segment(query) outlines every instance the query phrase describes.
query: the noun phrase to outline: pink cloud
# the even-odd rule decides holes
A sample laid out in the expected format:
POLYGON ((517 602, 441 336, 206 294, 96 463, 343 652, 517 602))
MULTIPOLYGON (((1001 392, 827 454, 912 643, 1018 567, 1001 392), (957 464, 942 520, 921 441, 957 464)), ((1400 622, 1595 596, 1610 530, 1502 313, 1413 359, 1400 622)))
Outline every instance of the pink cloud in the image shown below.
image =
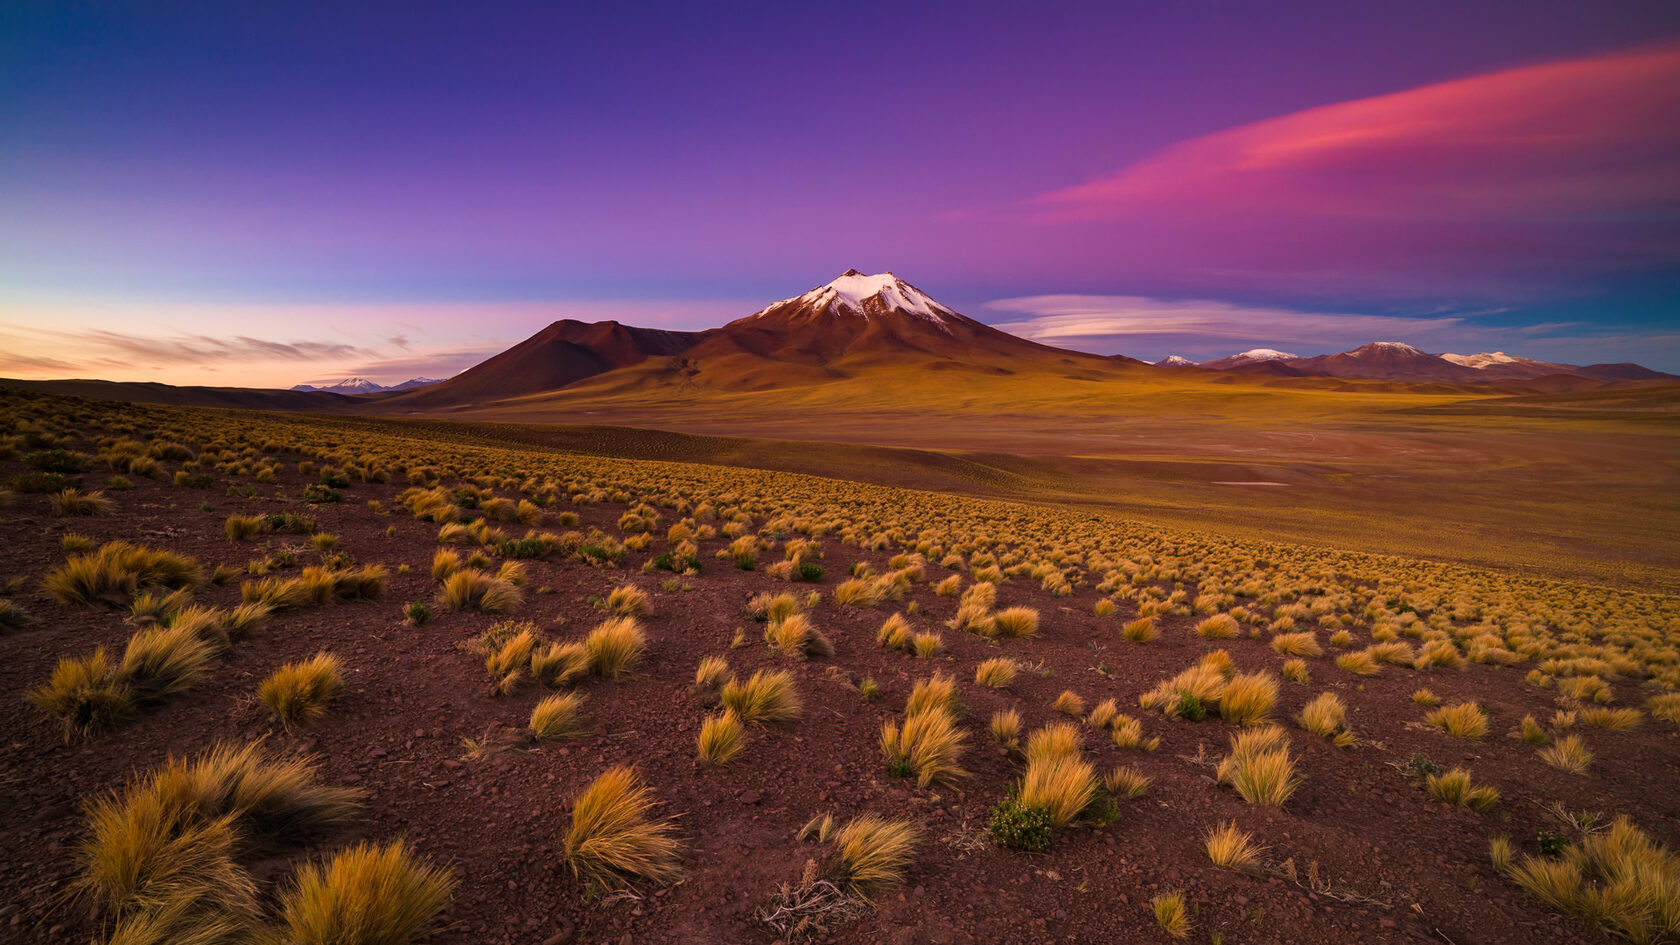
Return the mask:
POLYGON ((1128 269, 1165 269, 1230 282, 1279 285, 1312 275, 1342 289, 1403 280, 1422 291, 1479 287, 1501 291, 1614 270, 1673 264, 1680 254, 1680 44, 1671 44, 1519 68, 1294 113, 1184 141, 1107 177, 1042 195, 1030 205, 1039 222, 1067 224, 1105 235, 1128 269))

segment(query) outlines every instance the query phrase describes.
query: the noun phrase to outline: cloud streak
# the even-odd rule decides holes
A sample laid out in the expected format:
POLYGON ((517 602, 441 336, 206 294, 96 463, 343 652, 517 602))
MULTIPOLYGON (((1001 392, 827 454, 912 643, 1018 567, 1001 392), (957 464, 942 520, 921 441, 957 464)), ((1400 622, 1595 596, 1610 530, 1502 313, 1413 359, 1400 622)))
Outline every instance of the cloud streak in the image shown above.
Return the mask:
POLYGON ((1040 223, 1084 227, 1105 237, 1127 270, 1167 269, 1260 286, 1314 278, 1330 289, 1378 289, 1386 294, 1476 287, 1501 292, 1680 262, 1680 44, 1670 44, 1513 69, 1293 113, 1184 141, 1105 177, 1040 195, 1029 203, 1029 216, 1040 223))

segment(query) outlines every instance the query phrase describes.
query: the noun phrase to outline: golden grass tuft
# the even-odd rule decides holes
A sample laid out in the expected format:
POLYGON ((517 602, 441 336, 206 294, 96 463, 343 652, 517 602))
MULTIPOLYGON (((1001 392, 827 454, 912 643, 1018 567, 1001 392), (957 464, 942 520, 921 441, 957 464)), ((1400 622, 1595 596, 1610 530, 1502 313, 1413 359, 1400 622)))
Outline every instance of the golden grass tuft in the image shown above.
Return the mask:
POLYGON ((1540 749, 1537 753, 1539 758, 1546 763, 1565 772, 1581 775, 1586 774, 1593 760, 1594 755, 1580 736, 1571 734, 1558 739, 1550 746, 1540 749))
POLYGON ((622 617, 644 616, 651 612, 650 599, 646 593, 633 585, 622 585, 610 592, 606 600, 607 608, 613 613, 622 617))
POLYGON ((1157 639, 1160 635, 1154 618, 1145 616, 1126 623, 1122 628, 1122 634, 1126 640, 1137 643, 1147 643, 1157 639))
POLYGON ((873 581, 860 578, 852 578, 837 585, 833 590, 834 601, 842 606, 871 607, 881 602, 883 598, 881 587, 873 581))
POLYGON ((322 650, 308 660, 284 664, 260 684, 258 690, 259 700, 273 712, 279 724, 288 729, 298 724, 313 721, 325 712, 326 705, 340 694, 343 688, 342 663, 336 656, 322 650))
POLYGON ((136 710, 135 697, 127 683, 119 677, 105 650, 100 648, 84 657, 61 657, 46 683, 28 693, 29 699, 43 711, 60 721, 67 741, 113 727, 128 719, 136 710))
POLYGON ((1159 737, 1144 737, 1141 720, 1125 715, 1117 715, 1111 724, 1112 739, 1116 746, 1123 749, 1135 749, 1151 752, 1156 750, 1160 743, 1159 737))
POLYGON ((954 680, 946 675, 937 673, 930 678, 919 680, 913 684, 912 691, 906 702, 904 713, 907 717, 931 710, 943 712, 954 717, 960 712, 954 680))
POLYGON ((825 658, 834 655, 833 643, 820 631, 806 614, 794 613, 780 619, 772 620, 766 625, 765 641, 784 655, 802 659, 810 657, 825 658))
POLYGON ((1229 754, 1218 764, 1217 773, 1219 782, 1231 785, 1244 800, 1252 804, 1280 806, 1298 789, 1303 779, 1296 774, 1287 736, 1280 727, 1256 728, 1233 736, 1229 754))
POLYGON ((1323 692, 1305 705, 1295 720, 1301 728, 1315 735, 1329 740, 1338 747, 1350 747, 1357 741, 1347 725, 1345 704, 1335 693, 1323 692))
POLYGON ((1250 875, 1258 875, 1262 868, 1262 858, 1266 851, 1266 847, 1255 842, 1252 835, 1238 828, 1235 822, 1231 821, 1204 834, 1204 846, 1209 857, 1215 866, 1250 875))
POLYGON ((1104 788, 1111 794, 1132 799, 1140 798, 1147 793, 1152 783, 1152 779, 1136 769, 1128 766, 1116 766, 1104 778, 1104 788))
POLYGON ((529 729, 534 737, 541 740, 553 740, 577 734, 581 707, 586 698, 584 693, 554 693, 539 701, 534 707, 529 720, 529 729))
POLYGON ((1680 692, 1669 692, 1652 696, 1646 701, 1645 708, 1655 718, 1675 724, 1680 726, 1680 692))
POLYGON ((1159 927, 1173 938, 1180 939, 1187 938, 1192 928, 1183 892, 1175 892, 1158 894, 1151 901, 1151 908, 1159 927))
POLYGON ((1021 806, 1041 808, 1047 812, 1053 827, 1062 827, 1073 821, 1097 798, 1099 782, 1095 768, 1077 754, 1033 754, 1029 738, 1029 751, 1026 769, 1022 779, 1018 799, 1021 806))
POLYGON ((581 642, 551 643, 531 651, 529 665, 533 676, 544 685, 556 688, 563 687, 589 672, 590 658, 581 642))
POLYGON ((235 542, 247 542, 252 540, 269 529, 267 521, 263 516, 248 516, 235 514, 228 517, 223 525, 228 539, 235 542))
MULTIPOLYGON (((1587 835, 1557 857, 1526 856, 1506 870, 1508 876, 1528 893, 1564 913, 1573 914, 1635 944, 1671 942, 1680 926, 1680 860, 1623 816, 1617 816, 1608 829, 1587 835)), ((1497 861, 1501 851, 1490 851, 1497 861)), ((1508 861, 1511 855, 1508 848, 1503 854, 1508 861)))
POLYGON ((730 669, 726 658, 719 656, 702 657, 697 666, 694 687, 697 692, 714 693, 721 688, 730 676, 730 669))
POLYGON ((1630 731, 1638 727, 1642 720, 1642 714, 1638 709, 1591 706, 1581 708, 1578 713, 1579 721, 1589 726, 1612 731, 1630 731))
POLYGON ((913 644, 913 631, 910 624, 901 613, 893 613, 880 627, 877 634, 877 642, 884 648, 896 650, 909 650, 913 644))
POLYGON ((1085 703, 1082 697, 1070 690, 1064 690, 1051 704, 1051 710, 1064 715, 1076 717, 1082 716, 1085 712, 1085 703))
POLYGON ((802 706, 791 675, 785 671, 766 672, 759 670, 743 683, 733 678, 723 686, 720 697, 721 703, 736 714, 743 723, 788 721, 797 720, 802 714, 802 706))
POLYGON ((1464 806, 1479 812, 1488 810, 1500 801, 1499 792, 1490 786, 1473 786, 1470 770, 1456 767, 1440 774, 1426 773, 1426 785, 1431 794, 1443 802, 1457 806, 1464 806))
POLYGON ((921 787, 969 775, 958 763, 968 736, 957 724, 952 714, 936 706, 907 714, 901 723, 885 721, 880 729, 879 744, 881 753, 893 775, 907 777, 914 773, 921 787))
POLYGON ((655 803, 652 791, 644 785, 633 767, 619 765, 604 772, 579 793, 573 803, 571 825, 564 841, 563 857, 577 877, 610 886, 638 878, 661 883, 675 880, 680 874, 680 847, 671 823, 649 818, 655 803))
POLYGON ((1239 631, 1239 626, 1235 618, 1227 613, 1221 613, 1209 617, 1199 622, 1194 629, 1201 636, 1208 639, 1225 639, 1235 637, 1239 631))
POLYGON ((1119 716, 1118 706, 1115 699, 1109 698, 1091 708, 1086 717, 1086 722, 1094 728, 1105 731, 1110 729, 1119 716))
POLYGON ((703 721, 697 737, 697 759, 704 763, 721 766, 733 759, 744 747, 743 737, 744 727, 739 717, 731 710, 706 717, 703 721))
POLYGON ((1000 709, 993 714, 989 723, 989 730, 994 740, 1002 747, 1012 750, 1019 746, 1019 738, 1022 727, 1022 718, 1016 709, 1000 709))
POLYGON ((956 596, 961 592, 962 579, 960 575, 953 574, 942 580, 934 587, 935 595, 942 597, 951 597, 956 596))
POLYGON ((1030 638, 1036 635, 1039 627, 1039 614, 1037 610, 1025 607, 1012 607, 995 613, 991 619, 997 635, 1008 638, 1030 638))
POLYGON ((405 945, 415 939, 447 901, 456 881, 448 870, 417 861, 400 839, 382 847, 364 843, 336 853, 324 865, 308 864, 299 870, 295 883, 280 896, 279 915, 286 945, 405 945))
POLYGON ((1277 701, 1278 689, 1275 679, 1268 674, 1260 673, 1234 675, 1226 684, 1218 700, 1219 715, 1227 721, 1239 725, 1255 725, 1267 721, 1277 701))
POLYGON ((1045 761, 1069 757, 1077 757, 1082 749, 1083 737, 1079 727, 1067 722, 1055 722, 1034 730, 1027 739, 1025 756, 1029 764, 1035 761, 1045 761))
POLYGON ((195 587, 203 580, 197 560, 170 552, 114 541, 101 546, 97 551, 72 557, 62 566, 50 572, 43 580, 43 589, 59 603, 74 605, 88 605, 125 601, 142 589, 157 588, 172 590, 195 587))
POLYGON ((502 613, 517 607, 523 600, 523 595, 517 583, 509 576, 493 575, 476 568, 463 568, 444 580, 437 597, 438 604, 447 610, 462 611, 476 610, 487 613, 502 613))
POLYGON ((1478 739, 1484 737, 1488 730, 1487 717, 1479 705, 1473 702, 1464 702, 1439 707, 1427 713, 1425 719, 1428 724, 1456 737, 1470 739, 1478 739))
POLYGON ((1279 654, 1294 657, 1317 657, 1323 654, 1323 649, 1317 641, 1315 633, 1310 631, 1277 634, 1270 641, 1271 648, 1279 654))
POLYGON ((85 494, 74 488, 66 488, 52 495, 49 500, 54 514, 59 517, 95 516, 109 513, 114 505, 111 500, 105 497, 102 491, 96 491, 85 494))
POLYGON ((646 649, 646 638, 634 617, 615 617, 603 622, 590 631, 583 643, 584 652, 592 672, 604 678, 619 678, 639 659, 646 649))
POLYGON ((1441 699, 1430 689, 1425 687, 1415 690, 1412 696, 1412 700, 1415 704, 1426 707, 1434 707, 1440 705, 1441 699))
POLYGON ((944 648, 941 636, 936 632, 929 631, 916 633, 912 640, 912 648, 916 658, 927 659, 936 656, 942 652, 944 648))
POLYGON ((854 818, 838 830, 833 839, 838 853, 842 875, 847 886, 854 894, 865 896, 874 891, 901 883, 905 873, 914 859, 917 831, 909 820, 887 820, 871 814, 865 814, 854 818))
POLYGON ((1381 670, 1378 660, 1370 650, 1359 650, 1344 653, 1338 656, 1335 661, 1338 668, 1355 675, 1364 676, 1373 676, 1378 674, 1381 670))
POLYGON ((1543 745, 1550 742, 1551 736, 1532 714, 1526 714, 1521 721, 1518 735, 1523 741, 1530 744, 1543 745))
POLYGON ((1003 689, 1012 685, 1018 670, 1015 660, 1005 657, 986 659, 976 667, 976 683, 995 689, 1003 689))

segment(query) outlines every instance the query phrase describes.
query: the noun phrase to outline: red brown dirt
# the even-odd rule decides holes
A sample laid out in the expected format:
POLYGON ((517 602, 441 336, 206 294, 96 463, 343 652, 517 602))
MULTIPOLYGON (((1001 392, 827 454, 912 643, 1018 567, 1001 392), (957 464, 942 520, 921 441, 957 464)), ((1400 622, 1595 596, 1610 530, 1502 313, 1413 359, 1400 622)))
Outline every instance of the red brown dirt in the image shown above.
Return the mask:
MULTIPOLYGON (((267 739, 276 751, 316 754, 324 779, 369 791, 362 821, 295 855, 253 865, 260 879, 280 880, 296 861, 360 840, 407 836, 420 853, 455 870, 461 886, 437 922, 436 943, 766 943, 776 940, 750 918, 779 883, 796 880, 810 851, 794 835, 814 812, 910 817, 923 837, 905 885, 879 896, 878 910, 831 935, 834 942, 1167 942, 1147 907, 1156 892, 1183 889, 1195 912, 1195 940, 1271 943, 1440 942, 1473 943, 1598 942, 1602 933, 1554 914, 1501 879, 1487 862, 1487 838, 1505 832, 1531 853, 1545 804, 1628 814, 1658 838, 1673 841, 1680 816, 1675 728, 1652 720, 1631 733, 1585 730, 1597 758, 1589 777, 1570 776, 1537 762, 1532 747, 1505 735, 1527 711, 1549 717, 1549 697, 1521 683, 1523 668, 1421 673, 1393 667, 1362 681, 1316 658, 1311 686, 1284 685, 1281 718, 1324 689, 1343 695, 1361 746, 1345 751, 1291 729, 1305 785, 1281 811, 1250 806, 1214 783, 1210 768, 1191 759, 1222 754, 1232 729, 1219 721, 1172 723, 1136 710, 1136 696, 1209 650, 1187 619, 1165 618, 1159 642, 1137 646, 1117 634, 1130 609, 1098 619, 1089 586, 1059 600, 1021 580, 1002 585, 999 604, 1036 606, 1044 617, 1037 639, 999 644, 946 630, 944 655, 924 661, 877 648, 874 630, 896 606, 836 608, 831 590, 855 560, 884 571, 887 556, 825 541, 824 601, 811 616, 837 645, 834 659, 796 663, 769 652, 743 609, 749 595, 766 590, 810 591, 711 558, 721 541, 706 542, 693 591, 662 591, 663 573, 640 575, 641 552, 613 571, 558 558, 530 562, 526 603, 512 616, 536 622, 550 638, 578 637, 603 617, 589 601, 629 582, 652 596, 648 654, 627 679, 586 681, 585 736, 468 761, 461 740, 521 729, 543 689, 532 685, 507 698, 489 695, 482 664, 458 647, 501 617, 441 611, 420 628, 404 624, 403 603, 431 598, 436 529, 395 505, 399 485, 355 484, 343 504, 314 507, 272 497, 224 498, 222 477, 208 493, 138 478, 109 516, 56 520, 43 496, 20 496, 0 527, 0 577, 23 576, 34 626, 0 636, 0 687, 12 695, 0 757, 0 940, 23 942, 87 942, 98 927, 66 898, 82 827, 79 804, 174 754, 195 754, 219 740, 267 739), (55 723, 21 702, 61 655, 121 646, 133 630, 116 611, 59 607, 34 590, 61 560, 64 532, 153 544, 235 567, 263 554, 262 545, 233 545, 221 530, 228 514, 309 510, 357 561, 392 568, 383 599, 276 615, 218 662, 210 684, 120 728, 68 746, 55 723), (1121 802, 1118 822, 1063 831, 1047 855, 1012 853, 983 842, 988 811, 1019 771, 985 733, 992 711, 1017 705, 1030 728, 1055 719, 1049 702, 1070 687, 1091 704, 1111 696, 1163 741, 1158 752, 1123 751, 1095 736, 1086 745, 1099 770, 1130 763, 1155 779, 1144 799, 1121 802), (637 765, 686 839, 683 882, 610 902, 592 902, 558 857, 572 795, 603 770, 620 762, 637 765), (755 728, 744 753, 726 770, 695 765, 692 742, 707 708, 688 691, 697 660, 725 654, 738 674, 763 666, 792 669, 806 706, 802 722, 755 728), (974 777, 927 791, 887 773, 875 747, 880 722, 897 715, 913 682, 939 671, 956 677, 971 741, 962 761, 974 777), (320 721, 291 735, 276 730, 253 697, 258 682, 275 668, 325 648, 345 660, 347 690, 320 721), (1212 868, 1200 846, 1203 831, 1229 819, 1256 834, 1276 860, 1315 861, 1334 889, 1383 903, 1345 902, 1271 878, 1249 878, 1212 868), (1505 796, 1488 815, 1446 807, 1395 766, 1418 752, 1445 766, 1466 765, 1505 796), (1425 684, 1445 699, 1475 698, 1491 711, 1492 734, 1474 743, 1425 729, 1410 692, 1425 684), (973 683, 974 664, 1001 653, 1041 666, 1001 694, 973 683), (877 679, 883 696, 869 703, 847 681, 877 679), (729 639, 744 627, 748 645, 732 650, 729 639)), ((933 566, 911 595, 917 629, 938 628, 956 606, 930 587, 950 572, 933 566)), ((1241 669, 1275 668, 1280 659, 1261 640, 1222 641, 1241 669)), ((623 505, 581 507, 582 523, 612 531, 623 505)), ((200 591, 199 602, 223 607, 237 602, 238 584, 200 591)), ((291 455, 279 490, 295 496, 303 486, 291 455)), ((0 479, 24 471, 21 463, 0 462, 0 479)), ((1623 683, 1618 702, 1637 705, 1637 692, 1623 683)))

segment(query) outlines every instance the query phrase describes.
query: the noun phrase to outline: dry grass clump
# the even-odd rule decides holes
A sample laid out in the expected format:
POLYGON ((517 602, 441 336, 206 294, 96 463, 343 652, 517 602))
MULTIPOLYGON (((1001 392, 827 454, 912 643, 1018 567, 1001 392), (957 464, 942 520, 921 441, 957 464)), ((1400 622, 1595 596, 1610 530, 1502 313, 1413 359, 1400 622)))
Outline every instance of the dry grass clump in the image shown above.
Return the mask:
POLYGON ((78 854, 81 871, 75 887, 134 930, 163 929, 181 937, 230 922, 245 927, 256 914, 255 885, 233 856, 250 842, 298 843, 349 819, 355 813, 358 791, 317 784, 313 765, 306 759, 270 760, 254 745, 239 748, 220 744, 192 761, 171 757, 161 767, 117 793, 98 799, 88 807, 88 831, 78 854))
POLYGON ((696 693, 714 694, 723 686, 730 676, 730 669, 726 658, 718 656, 708 656, 702 658, 697 666, 694 687, 696 693))
POLYGON ((1536 718, 1531 714, 1526 714, 1521 721, 1519 730, 1516 734, 1525 742, 1532 744, 1543 745, 1550 742, 1551 736, 1536 718))
POLYGON ((958 705, 953 681, 949 677, 937 676, 919 681, 913 688, 902 723, 887 721, 882 724, 879 737, 880 750, 890 772, 899 777, 917 776, 919 786, 926 787, 938 781, 948 781, 969 774, 957 764, 968 736, 957 724, 958 705))
POLYGON ((1013 751, 1019 747, 1019 737, 1022 726, 1022 720, 1019 712, 1013 709, 1003 709, 995 712, 989 722, 989 730, 996 743, 1008 750, 1013 751))
POLYGON ((1615 708, 1590 706, 1581 708, 1578 712, 1578 717, 1581 722, 1589 726, 1614 731, 1629 731, 1638 727, 1642 720, 1642 713, 1636 708, 1615 708))
POLYGON ((1039 627, 1039 614, 1037 610, 1025 607, 1012 607, 995 613, 992 618, 992 623, 997 635, 1008 638, 1030 638, 1036 635, 1039 627))
POLYGON ((1426 773, 1426 784, 1431 794, 1446 803, 1470 808, 1478 812, 1486 811, 1499 802, 1501 796, 1495 788, 1486 785, 1476 786, 1472 784, 1470 770, 1456 767, 1444 773, 1426 773))
POLYGON ((1343 670, 1361 676, 1375 676, 1381 671, 1380 663, 1370 649, 1342 653, 1336 659, 1336 665, 1343 670))
POLYGON ((1316 633, 1309 631, 1276 634, 1271 640, 1270 644, 1272 649, 1279 654, 1294 657, 1317 657, 1323 655, 1323 649, 1316 640, 1316 633))
POLYGON ((960 575, 952 574, 935 585, 934 590, 936 595, 942 597, 951 597, 956 596, 961 592, 962 580, 960 575))
POLYGON ((48 573, 43 582, 43 589, 59 603, 77 605, 125 602, 143 589, 158 588, 169 590, 196 587, 203 578, 197 560, 167 551, 132 545, 126 542, 114 541, 101 546, 97 551, 72 557, 62 566, 48 573))
POLYGON ((1219 782, 1231 785, 1248 803, 1281 807, 1304 780, 1295 773, 1294 761, 1289 751, 1288 737, 1281 728, 1268 727, 1245 731, 1232 737, 1230 753, 1218 764, 1217 773, 1219 782))
POLYGON ((1235 618, 1226 612, 1208 617, 1197 624, 1195 630, 1200 636, 1210 639, 1223 639, 1235 637, 1239 631, 1239 626, 1235 618))
POLYGON ((289 945, 405 945, 415 939, 447 901, 456 881, 448 870, 417 862, 400 839, 382 847, 364 843, 335 854, 326 864, 302 866, 293 885, 282 894, 279 903, 281 938, 289 945))
POLYGON ((721 766, 733 759, 744 747, 744 727, 739 717, 731 710, 706 717, 703 721, 697 737, 697 757, 700 762, 721 766))
POLYGON ((743 683, 732 677, 724 686, 720 695, 721 704, 733 712, 745 723, 791 721, 801 717, 802 707, 791 675, 785 671, 766 672, 759 670, 743 683))
POLYGON ((494 692, 504 695, 511 693, 519 686, 538 646, 542 641, 535 626, 529 623, 508 621, 493 626, 474 643, 485 659, 486 672, 491 678, 494 692))
POLYGON ((83 494, 77 488, 66 488, 50 496, 50 501, 54 514, 59 517, 72 517, 108 514, 115 504, 105 496, 101 490, 83 494))
POLYGON ((1085 711, 1085 703, 1082 697, 1071 690, 1064 690, 1051 704, 1051 710, 1064 715, 1076 717, 1082 716, 1085 711))
POLYGON ((912 648, 916 658, 927 659, 936 656, 944 650, 942 637, 935 631, 917 632, 912 641, 912 648))
MULTIPOLYGON (((1680 927, 1680 860, 1622 815, 1617 817, 1607 830, 1588 834, 1555 857, 1525 855, 1519 863, 1507 864, 1506 874, 1525 891, 1561 912, 1574 915, 1634 943, 1673 942, 1680 927)), ((1509 843, 1503 852, 1495 848, 1493 855, 1510 860, 1509 843)))
POLYGON ((1042 809, 1046 812, 1053 827, 1062 828, 1074 820, 1098 798, 1099 781, 1095 768, 1076 753, 1064 754, 1041 753, 1034 757, 1030 737, 1027 767, 1020 785, 1018 800, 1021 807, 1042 809))
POLYGON ((1151 907, 1159 927, 1173 938, 1182 939, 1187 938, 1192 928, 1183 892, 1175 892, 1158 894, 1151 901, 1151 907))
POLYGON ((841 873, 848 888, 856 895, 864 896, 879 889, 899 884, 914 858, 917 833, 913 824, 906 820, 887 820, 871 814, 864 814, 852 819, 835 833, 833 840, 838 853, 841 873))
POLYGON ((1277 682, 1268 673, 1238 674, 1227 682, 1218 700, 1218 710, 1221 717, 1227 721, 1239 725, 1251 725, 1263 723, 1269 718, 1278 698, 1277 682))
POLYGON ((260 684, 258 694, 260 701, 271 710, 281 725, 288 729, 297 724, 314 720, 325 712, 326 705, 340 694, 343 688, 342 663, 335 655, 322 651, 308 660, 284 664, 260 684))
POLYGON ((1227 673, 1214 662, 1204 657, 1204 661, 1159 684, 1153 689, 1139 696, 1139 706, 1147 710, 1158 711, 1173 719, 1183 718, 1198 722, 1219 702, 1227 684, 1227 673))
POLYGON ((1286 680, 1302 685, 1310 684, 1311 678, 1309 669, 1304 659, 1298 658, 1292 658, 1283 663, 1280 670, 1282 677, 1286 680))
POLYGON ((1479 739, 1486 735, 1488 728, 1487 717, 1479 705, 1473 702, 1465 702, 1443 706, 1426 713, 1426 723, 1456 737, 1470 739, 1479 739))
POLYGON ((779 594, 760 593, 749 600, 747 608, 749 614, 756 620, 772 622, 781 620, 798 612, 800 608, 799 599, 792 594, 784 592, 779 594))
POLYGON ((1585 775, 1595 757, 1580 736, 1571 734, 1560 738, 1550 746, 1540 749, 1537 753, 1541 760, 1554 767, 1573 774, 1585 775))
POLYGON ((766 625, 765 641, 784 655, 800 658, 825 658, 834 655, 833 643, 815 625, 805 613, 794 613, 779 619, 772 620, 766 625))
POLYGON ((142 629, 130 638, 121 661, 113 664, 103 648, 83 657, 62 657, 46 683, 28 693, 29 700, 63 724, 66 740, 86 736, 121 723, 139 710, 156 705, 195 688, 207 677, 209 665, 226 641, 225 631, 213 614, 206 618, 183 621, 172 627, 142 629))
POLYGON ((884 621, 877 634, 877 642, 884 648, 902 651, 907 651, 913 648, 914 632, 906 617, 896 612, 884 621))
POLYGON ((572 822, 564 841, 563 858, 578 877, 609 886, 640 878, 658 883, 672 881, 680 875, 680 848, 671 822, 649 819, 655 803, 652 793, 630 766, 616 766, 599 775, 573 801, 572 822))
POLYGON ((1104 788, 1112 795, 1134 799, 1141 797, 1146 794, 1152 783, 1152 779, 1136 769, 1128 766, 1117 766, 1104 776, 1104 788))
POLYGON ((250 516, 234 514, 228 517, 224 524, 225 533, 230 540, 236 542, 249 542, 269 530, 269 524, 266 518, 262 516, 250 516))
POLYGON ((1355 737, 1347 725, 1345 704, 1336 694, 1325 691, 1305 705, 1295 720, 1302 729, 1329 740, 1338 747, 1350 747, 1356 742, 1355 737))
POLYGON ((443 582, 437 596, 437 602, 445 609, 457 611, 477 610, 486 613, 502 613, 517 607, 523 600, 523 594, 516 581, 498 574, 492 574, 476 568, 464 568, 449 575, 443 582))
POLYGON ((529 664, 532 675, 542 684, 556 688, 563 687, 589 672, 591 661, 583 643, 577 642, 551 643, 531 651, 529 664))
POLYGON ((1441 699, 1430 689, 1425 687, 1415 690, 1412 696, 1412 700, 1415 704, 1426 707, 1434 707, 1440 705, 1441 699))
POLYGON ((1204 834, 1204 843, 1207 854, 1215 866, 1255 876, 1261 872, 1262 858, 1267 850, 1265 846, 1256 843, 1250 833, 1241 830, 1231 821, 1204 834))
POLYGON ((616 617, 603 622, 590 631, 583 642, 584 652, 592 672, 604 678, 616 678, 624 674, 646 650, 646 637, 634 617, 616 617))
POLYGON ((1655 718, 1675 724, 1680 726, 1680 692, 1669 692, 1650 697, 1645 704, 1646 710, 1655 718))
POLYGON ((1155 751, 1161 742, 1158 736, 1144 737, 1141 720, 1122 714, 1117 716, 1109 723, 1112 739, 1116 746, 1123 749, 1137 749, 1149 752, 1155 751))
POLYGON ((1147 643, 1157 639, 1160 635, 1154 618, 1145 616, 1126 623, 1122 628, 1122 634, 1127 640, 1137 643, 1147 643))
POLYGON ((834 588, 833 595, 836 602, 843 606, 871 607, 881 602, 884 598, 881 586, 874 581, 861 578, 853 578, 839 584, 834 588))
POLYGON ((621 617, 646 616, 651 610, 650 600, 646 593, 633 585, 622 585, 610 592, 606 600, 607 609, 621 617))
POLYGON ((533 709, 529 722, 529 729, 534 737, 541 740, 553 740, 577 734, 581 707, 586 697, 582 692, 552 694, 539 701, 533 709))
POLYGON ((976 683, 995 689, 1004 689, 1011 685, 1018 671, 1018 666, 1014 660, 1006 657, 986 659, 976 667, 976 683))

